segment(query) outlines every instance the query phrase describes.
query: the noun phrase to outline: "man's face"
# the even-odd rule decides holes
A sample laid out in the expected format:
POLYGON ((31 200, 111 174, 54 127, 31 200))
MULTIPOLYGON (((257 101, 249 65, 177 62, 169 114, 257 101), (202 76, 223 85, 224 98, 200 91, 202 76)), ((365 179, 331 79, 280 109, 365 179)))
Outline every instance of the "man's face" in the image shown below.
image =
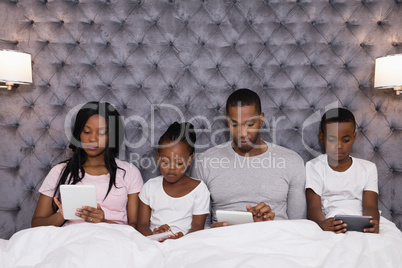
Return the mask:
POLYGON ((264 113, 259 114, 256 109, 254 105, 250 106, 237 106, 229 107, 227 115, 227 120, 231 135, 233 138, 233 145, 236 152, 237 148, 240 152, 247 153, 256 147, 256 145, 260 139, 261 134, 260 130, 263 124, 264 120, 264 113))

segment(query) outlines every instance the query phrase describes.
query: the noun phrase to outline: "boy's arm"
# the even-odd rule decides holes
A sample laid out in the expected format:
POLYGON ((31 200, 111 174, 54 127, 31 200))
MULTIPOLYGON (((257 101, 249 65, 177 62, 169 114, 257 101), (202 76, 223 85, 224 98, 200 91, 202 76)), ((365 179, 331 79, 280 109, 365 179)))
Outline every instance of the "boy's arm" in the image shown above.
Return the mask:
POLYGON ((366 232, 379 233, 379 225, 380 217, 378 207, 378 195, 376 192, 372 191, 363 191, 363 216, 371 216, 375 219, 374 220, 370 222, 374 225, 372 226, 374 227, 363 230, 366 232))
POLYGON ((192 222, 190 230, 187 232, 189 233, 201 230, 205 229, 204 228, 205 222, 208 214, 204 214, 200 215, 193 215, 192 218, 192 222))
POLYGON ((139 209, 138 213, 137 230, 145 236, 152 235, 153 233, 149 226, 150 226, 151 208, 140 200, 139 201, 139 209))
POLYGON ((307 218, 315 222, 320 226, 322 230, 327 231, 332 231, 338 233, 346 232, 346 224, 343 224, 341 220, 335 222, 333 217, 326 219, 323 214, 321 207, 321 197, 314 192, 311 188, 306 188, 307 210, 307 218))

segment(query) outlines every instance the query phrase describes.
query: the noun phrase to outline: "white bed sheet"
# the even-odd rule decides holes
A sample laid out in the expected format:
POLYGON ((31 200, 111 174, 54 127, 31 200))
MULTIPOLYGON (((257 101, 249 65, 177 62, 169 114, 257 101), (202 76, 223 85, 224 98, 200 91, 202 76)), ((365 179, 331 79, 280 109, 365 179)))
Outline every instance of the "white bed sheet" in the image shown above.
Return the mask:
POLYGON ((34 228, 18 232, 9 240, 0 240, 0 266, 8 267, 156 267, 293 267, 402 267, 402 233, 394 224, 382 217, 380 235, 354 232, 343 234, 337 234, 322 231, 316 224, 307 220, 262 222, 205 230, 187 235, 177 240, 168 240, 162 243, 156 242, 144 237, 131 227, 111 224, 91 224, 87 223, 68 226, 63 228, 49 227, 34 228))

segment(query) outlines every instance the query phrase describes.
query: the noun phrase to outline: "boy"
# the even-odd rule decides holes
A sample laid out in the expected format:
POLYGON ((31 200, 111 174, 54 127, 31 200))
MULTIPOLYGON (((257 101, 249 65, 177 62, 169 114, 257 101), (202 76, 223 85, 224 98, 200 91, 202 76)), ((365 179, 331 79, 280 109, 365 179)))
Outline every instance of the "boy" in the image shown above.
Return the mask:
POLYGON ((321 121, 319 137, 321 142, 324 146, 326 154, 322 155, 306 163, 306 185, 307 213, 308 219, 315 221, 324 231, 332 231, 336 233, 342 233, 347 231, 347 225, 340 220, 335 221, 333 217, 337 214, 343 214, 371 216, 375 219, 370 221, 374 227, 364 229, 364 232, 379 233, 378 191, 377 170, 375 164, 369 161, 352 157, 349 154, 356 137, 355 129, 356 125, 355 119, 352 113, 348 110, 341 108, 336 108, 328 111, 324 114, 321 121))

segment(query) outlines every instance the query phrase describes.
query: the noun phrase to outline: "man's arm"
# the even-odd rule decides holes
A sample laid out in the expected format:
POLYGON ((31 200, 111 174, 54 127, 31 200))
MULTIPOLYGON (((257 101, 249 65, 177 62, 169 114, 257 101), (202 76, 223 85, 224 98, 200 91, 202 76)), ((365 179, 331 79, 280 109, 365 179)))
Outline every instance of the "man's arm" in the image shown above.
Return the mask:
POLYGON ((289 187, 287 201, 287 214, 289 219, 305 219, 307 212, 306 200, 305 191, 305 185, 306 175, 304 163, 301 157, 299 155, 297 160, 295 160, 290 167, 288 165, 289 171, 289 187))

